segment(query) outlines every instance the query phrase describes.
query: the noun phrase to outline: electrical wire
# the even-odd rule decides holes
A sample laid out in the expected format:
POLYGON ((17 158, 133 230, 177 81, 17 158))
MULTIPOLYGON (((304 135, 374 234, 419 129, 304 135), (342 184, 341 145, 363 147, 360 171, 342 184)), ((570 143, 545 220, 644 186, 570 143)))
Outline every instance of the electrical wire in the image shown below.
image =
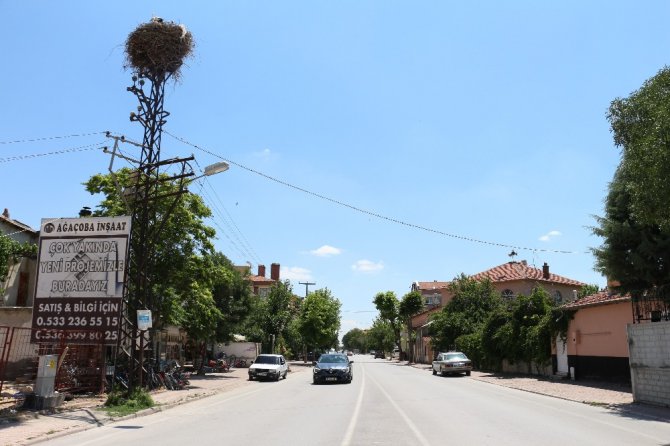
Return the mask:
MULTIPOLYGON (((256 261, 258 264, 262 264, 262 262, 249 242, 242 232, 236 224, 232 216, 228 211, 220 198, 206 176, 200 184, 200 189, 199 194, 206 198, 209 206, 219 217, 223 223, 228 229, 225 230, 215 222, 214 223, 221 229, 224 234, 238 251, 241 254, 248 259, 250 258, 256 261), (205 189, 205 184, 211 189, 218 202, 228 217, 224 216, 220 209, 218 204, 213 201, 210 195, 205 189), (228 231, 237 240, 236 244, 228 235, 228 231)), ((203 171, 197 160, 194 160, 199 169, 203 171)))
POLYGON ((12 156, 8 157, 0 158, 0 163, 5 163, 14 161, 18 161, 26 159, 36 158, 57 155, 68 153, 88 151, 96 149, 104 148, 104 142, 100 142, 98 143, 92 144, 56 151, 43 153, 23 155, 12 156))
POLYGON ((339 200, 317 193, 261 172, 231 160, 170 133, 170 132, 163 130, 164 133, 185 144, 242 169, 255 174, 273 182, 306 194, 351 210, 386 221, 407 227, 459 240, 486 245, 507 248, 516 249, 534 252, 544 252, 562 254, 578 254, 582 252, 563 250, 555 250, 543 248, 533 248, 489 241, 453 234, 383 215, 379 213, 361 208, 339 200))
POLYGON ((92 136, 93 135, 105 134, 105 131, 101 131, 97 132, 93 132, 89 133, 66 135, 62 136, 54 136, 38 138, 26 139, 22 140, 6 141, 0 141, 0 145, 5 145, 23 143, 43 141, 52 140, 73 138, 76 137, 92 136))

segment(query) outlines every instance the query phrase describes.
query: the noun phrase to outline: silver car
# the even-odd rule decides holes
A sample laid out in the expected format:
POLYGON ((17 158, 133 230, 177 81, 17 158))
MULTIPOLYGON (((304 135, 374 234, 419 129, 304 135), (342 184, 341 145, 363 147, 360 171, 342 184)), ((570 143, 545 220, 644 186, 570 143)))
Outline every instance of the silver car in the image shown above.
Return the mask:
POLYGON ((472 362, 463 352, 447 352, 445 353, 439 353, 435 361, 432 362, 432 371, 433 375, 437 375, 439 373, 444 376, 444 375, 456 373, 464 373, 468 376, 471 376, 472 362))

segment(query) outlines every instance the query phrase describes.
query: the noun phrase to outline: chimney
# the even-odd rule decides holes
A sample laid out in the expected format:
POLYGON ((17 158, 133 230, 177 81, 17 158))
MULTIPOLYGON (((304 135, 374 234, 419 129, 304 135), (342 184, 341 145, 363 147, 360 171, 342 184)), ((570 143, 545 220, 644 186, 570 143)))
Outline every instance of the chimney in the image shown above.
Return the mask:
POLYGON ((258 268, 258 276, 260 276, 265 277, 266 271, 265 265, 260 265, 259 263, 258 268))
POLYGON ((550 278, 549 265, 545 262, 543 265, 543 278, 547 280, 550 278))
POLYGON ((271 266, 271 279, 277 281, 281 280, 280 279, 280 264, 276 263, 272 263, 271 266))
POLYGON ((8 208, 4 208, 4 210, 2 214, 2 216, 6 218, 6 219, 10 219, 10 216, 8 208))

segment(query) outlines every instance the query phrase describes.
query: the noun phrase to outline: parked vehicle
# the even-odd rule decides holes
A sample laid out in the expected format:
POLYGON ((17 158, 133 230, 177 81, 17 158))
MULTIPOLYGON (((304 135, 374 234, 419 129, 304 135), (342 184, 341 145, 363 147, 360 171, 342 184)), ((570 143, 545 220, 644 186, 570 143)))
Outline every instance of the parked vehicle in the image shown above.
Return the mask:
POLYGON ((374 357, 375 359, 382 358, 380 359, 385 359, 385 355, 383 351, 377 351, 374 353, 374 357))
POLYGON ((280 377, 286 379, 288 371, 288 365, 283 355, 273 354, 262 354, 257 356, 255 360, 248 370, 248 376, 250 381, 256 379, 260 380, 265 379, 279 381, 280 377))
POLYGON ((340 382, 351 383, 353 376, 353 370, 352 365, 354 361, 349 359, 346 354, 323 354, 319 359, 313 363, 314 367, 313 372, 313 383, 315 384, 327 382, 340 382))
POLYGON ((444 375, 458 373, 464 373, 468 376, 471 376, 472 362, 463 352, 447 352, 438 354, 436 360, 432 362, 432 371, 433 375, 437 375, 439 373, 444 376, 444 375))

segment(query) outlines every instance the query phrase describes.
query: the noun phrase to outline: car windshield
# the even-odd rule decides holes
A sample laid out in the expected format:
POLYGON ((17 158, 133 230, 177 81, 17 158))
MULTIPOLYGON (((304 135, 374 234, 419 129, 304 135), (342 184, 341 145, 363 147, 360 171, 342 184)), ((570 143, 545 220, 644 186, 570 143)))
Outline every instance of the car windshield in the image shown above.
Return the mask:
POLYGON ((447 354, 445 359, 448 360, 467 360, 468 358, 462 353, 454 353, 452 354, 447 354))
POLYGON ((335 355, 325 354, 320 357, 319 362, 322 363, 347 363, 348 361, 349 360, 345 357, 347 356, 339 355, 335 355))
POLYGON ((279 358, 274 356, 264 356, 262 355, 257 357, 255 363, 258 364, 279 364, 279 358))

